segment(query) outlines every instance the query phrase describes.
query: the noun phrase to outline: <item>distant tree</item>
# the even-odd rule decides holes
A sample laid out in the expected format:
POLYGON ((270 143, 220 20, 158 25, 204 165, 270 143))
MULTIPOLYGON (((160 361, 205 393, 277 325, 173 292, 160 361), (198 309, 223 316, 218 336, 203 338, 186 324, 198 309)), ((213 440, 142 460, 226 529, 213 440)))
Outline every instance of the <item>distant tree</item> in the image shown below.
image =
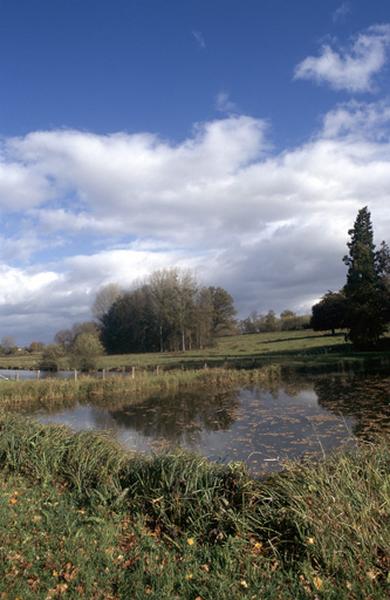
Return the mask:
POLYGON ((152 351, 158 351, 160 340, 160 323, 155 312, 151 290, 145 285, 138 289, 121 295, 102 318, 101 333, 101 339, 107 352, 112 353, 147 352, 152 351))
POLYGON ((57 371, 60 369, 63 359, 65 355, 64 349, 61 345, 57 344, 49 344, 44 348, 39 365, 39 368, 46 370, 57 371))
POLYGON ((94 321, 83 321, 85 322, 76 323, 73 325, 71 330, 73 338, 73 344, 76 339, 81 333, 86 333, 98 336, 99 334, 99 329, 97 325, 94 321))
POLYGON ((320 302, 319 302, 312 307, 312 315, 310 323, 314 331, 323 331, 330 330, 334 336, 335 334, 335 330, 343 328, 345 326, 346 316, 346 298, 344 294, 340 292, 334 292, 330 291, 324 295, 320 302))
POLYGON ((155 271, 143 284, 131 291, 121 294, 101 319, 101 339, 107 352, 114 353, 159 351, 185 351, 195 347, 203 347, 212 343, 215 335, 226 335, 232 332, 235 325, 234 317, 235 311, 232 297, 223 288, 199 287, 196 278, 192 272, 174 268, 155 271))
POLYGON ((196 331, 195 332, 195 342, 197 347, 202 349, 203 348, 212 345, 213 341, 213 305, 212 296, 209 288, 201 287, 196 296, 194 322, 196 331))
POLYGON ((82 333, 89 333, 98 336, 99 334, 99 329, 97 325, 94 321, 86 321, 84 322, 76 323, 69 329, 64 329, 59 331, 55 334, 54 339, 55 343, 61 346, 65 352, 70 352, 75 341, 78 336, 82 333))
POLYGON ((260 331, 260 322, 262 317, 256 311, 252 311, 248 317, 240 321, 239 325, 240 331, 244 334, 252 334, 256 333, 260 331))
POLYGON ((60 330, 55 334, 54 339, 55 344, 62 347, 63 351, 68 351, 73 343, 74 337, 73 333, 71 329, 64 329, 60 330))
POLYGON ((280 328, 280 324, 278 319, 275 313, 275 311, 271 310, 268 311, 268 312, 262 320, 262 330, 264 331, 271 332, 278 331, 280 328))
POLYGON ((351 239, 348 243, 349 254, 343 259, 348 268, 346 285, 343 290, 346 298, 346 325, 349 330, 348 337, 352 342, 353 346, 359 349, 375 346, 386 329, 386 296, 380 271, 382 267, 381 259, 375 251, 375 247, 373 239, 373 231, 370 212, 365 207, 359 211, 353 227, 348 233, 351 239))
POLYGON ((15 353, 17 349, 17 345, 13 337, 11 336, 4 336, 1 341, 1 345, 3 349, 6 354, 11 354, 15 353))
POLYGON ((27 350, 31 353, 35 353, 42 352, 45 346, 45 344, 41 342, 37 341, 32 341, 29 346, 27 350))
POLYGON ((118 284, 114 283, 110 283, 100 288, 97 293, 92 307, 92 313, 95 318, 100 322, 105 314, 107 314, 111 307, 117 299, 121 296, 123 292, 118 284))
POLYGON ((223 287, 208 287, 210 293, 213 309, 213 335, 215 336, 232 335, 236 330, 236 323, 235 319, 236 311, 233 298, 223 287))
POLYGON ((280 323, 280 327, 282 331, 296 331, 305 329, 310 327, 310 315, 297 315, 291 311, 284 311, 284 313, 293 313, 289 316, 281 316, 280 323))
POLYGON ((280 317, 282 319, 289 319, 294 318, 296 317, 296 313, 294 311, 287 309, 285 309, 285 310, 281 312, 280 317))
POLYGON ((179 274, 177 269, 162 269, 152 273, 147 284, 150 286, 154 310, 158 323, 160 352, 170 349, 174 349, 174 339, 179 328, 179 324, 177 308, 178 295, 177 282, 179 274))
POLYGON ((160 351, 169 350, 180 350, 185 351, 187 347, 192 345, 193 330, 195 313, 195 305, 198 286, 194 275, 190 271, 174 268, 154 272, 149 278, 148 283, 152 294, 155 311, 159 324, 160 338, 160 351))
POLYGON ((104 349, 97 335, 92 333, 80 333, 76 338, 72 346, 70 363, 72 367, 85 371, 91 370, 96 368, 98 358, 104 353, 104 349))

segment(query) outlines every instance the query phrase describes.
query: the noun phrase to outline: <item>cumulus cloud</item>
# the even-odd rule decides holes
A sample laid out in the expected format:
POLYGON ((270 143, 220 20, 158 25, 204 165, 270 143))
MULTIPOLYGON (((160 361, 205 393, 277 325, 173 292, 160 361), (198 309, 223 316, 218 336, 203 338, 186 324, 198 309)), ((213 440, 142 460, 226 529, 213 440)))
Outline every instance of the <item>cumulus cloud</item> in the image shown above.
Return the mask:
MULTIPOLYGON (((388 194, 390 187, 390 104, 385 102, 368 104, 352 102, 337 107, 325 116, 320 131, 304 144, 279 154, 272 153, 267 142, 267 127, 264 121, 244 116, 232 116, 196 126, 192 135, 178 145, 149 134, 98 135, 76 131, 33 132, 23 137, 4 140, 3 144, 7 159, 0 163, 2 169, 22 167, 27 180, 39 181, 41 192, 29 199, 22 178, 13 188, 14 197, 23 196, 23 228, 8 235, 5 227, 1 237, 0 269, 4 283, 0 297, 0 335, 13 334, 22 342, 37 338, 48 339, 58 329, 89 317, 94 295, 99 286, 115 281, 125 287, 156 269, 175 265, 193 268, 205 284, 224 285, 235 297, 241 314, 246 316, 252 310, 308 309, 313 301, 329 289, 337 289, 344 283, 345 271, 341 258, 345 252, 347 232, 361 206, 368 205, 372 212, 377 241, 385 238, 390 228, 390 212, 388 194), (27 231, 35 229, 49 247, 44 257, 39 253, 39 263, 14 264, 10 250, 19 243, 34 252, 36 241, 27 231), (55 250, 59 239, 64 241, 59 253, 55 250)), ((5 194, 1 199, 4 215, 16 209, 5 194)))
POLYGON ((370 27, 354 39, 351 47, 347 49, 335 50, 329 45, 324 45, 319 56, 309 56, 295 67, 294 79, 312 80, 318 83, 326 83, 336 90, 346 90, 350 92, 374 92, 374 78, 386 64, 388 49, 390 42, 390 24, 383 24, 370 27))
POLYGON ((345 1, 341 3, 339 7, 333 12, 332 18, 334 23, 336 23, 344 20, 348 14, 350 14, 352 10, 350 2, 345 1))
POLYGON ((340 136, 349 136, 360 137, 364 136, 366 140, 370 139, 375 140, 388 139, 388 124, 390 121, 390 106, 387 102, 367 103, 360 103, 354 100, 349 102, 341 104, 326 114, 324 119, 323 128, 321 135, 332 138, 340 136))

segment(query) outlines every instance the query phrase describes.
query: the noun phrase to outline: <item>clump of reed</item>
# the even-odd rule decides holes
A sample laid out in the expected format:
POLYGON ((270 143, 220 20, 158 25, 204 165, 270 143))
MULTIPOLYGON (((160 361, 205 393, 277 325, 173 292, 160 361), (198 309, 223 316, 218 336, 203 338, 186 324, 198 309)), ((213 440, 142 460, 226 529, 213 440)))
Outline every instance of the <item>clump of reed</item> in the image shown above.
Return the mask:
POLYGON ((95 402, 93 403, 137 402, 155 393, 176 392, 194 385, 227 389, 237 386, 272 383, 280 378, 280 367, 272 365, 260 369, 248 370, 219 369, 185 370, 175 370, 155 372, 137 370, 134 375, 115 375, 104 379, 86 375, 79 376, 78 380, 70 379, 49 379, 20 381, 0 381, 0 411, 15 410, 20 411, 27 410, 52 409, 69 406, 76 403, 95 402))

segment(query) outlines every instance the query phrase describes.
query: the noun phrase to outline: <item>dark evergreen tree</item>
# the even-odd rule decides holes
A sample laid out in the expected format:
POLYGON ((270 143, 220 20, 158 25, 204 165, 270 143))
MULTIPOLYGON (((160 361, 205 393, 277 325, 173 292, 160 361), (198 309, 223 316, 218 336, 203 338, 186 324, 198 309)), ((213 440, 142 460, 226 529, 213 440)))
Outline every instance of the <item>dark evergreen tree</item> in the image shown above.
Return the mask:
POLYGON ((346 310, 345 323, 349 331, 347 336, 358 350, 375 346, 386 328, 385 301, 383 282, 379 269, 378 254, 375 250, 370 212, 365 207, 358 212, 354 226, 348 233, 351 238, 348 244, 349 254, 343 259, 348 268, 346 285, 343 290, 346 298, 346 310))

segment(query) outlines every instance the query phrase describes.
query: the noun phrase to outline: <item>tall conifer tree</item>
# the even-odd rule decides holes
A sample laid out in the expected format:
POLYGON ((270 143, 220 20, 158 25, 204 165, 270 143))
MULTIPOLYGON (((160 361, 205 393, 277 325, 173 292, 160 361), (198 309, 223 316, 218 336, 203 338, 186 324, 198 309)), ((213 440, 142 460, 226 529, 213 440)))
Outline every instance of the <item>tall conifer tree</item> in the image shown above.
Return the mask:
POLYGON ((347 232, 351 238, 348 243, 349 253, 343 260, 348 267, 347 280, 344 290, 346 301, 346 325, 349 330, 348 337, 356 348, 362 349, 374 346, 385 331, 385 320, 383 286, 378 267, 378 262, 373 239, 373 231, 370 213, 366 206, 359 211, 353 228, 347 232))

